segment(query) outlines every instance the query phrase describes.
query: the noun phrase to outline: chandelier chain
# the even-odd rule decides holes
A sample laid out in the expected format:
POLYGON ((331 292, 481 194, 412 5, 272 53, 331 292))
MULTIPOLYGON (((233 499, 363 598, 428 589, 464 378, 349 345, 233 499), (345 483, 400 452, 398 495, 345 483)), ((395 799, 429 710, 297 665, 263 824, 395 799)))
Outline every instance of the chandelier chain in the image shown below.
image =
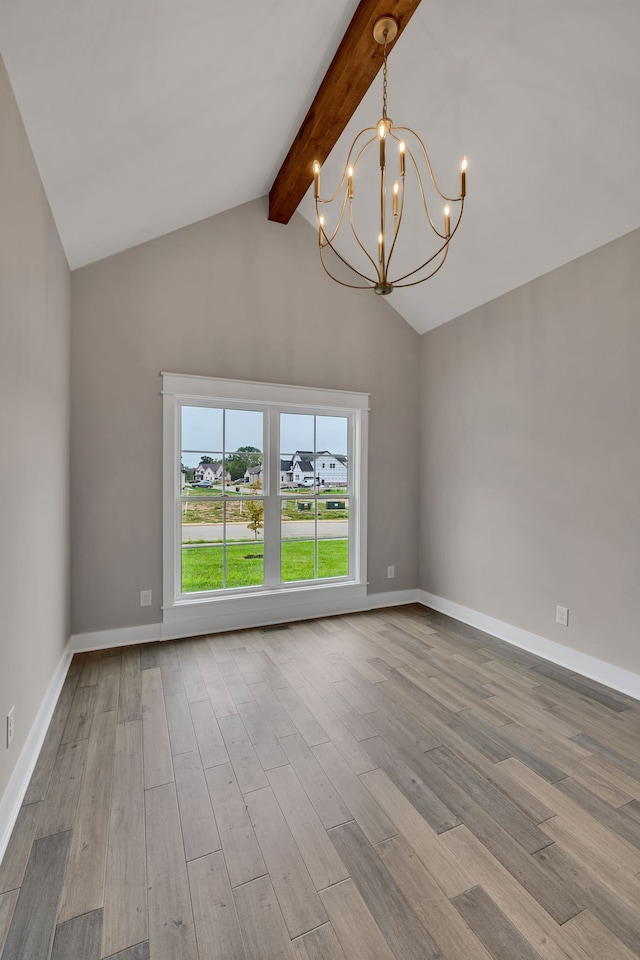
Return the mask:
POLYGON ((387 119, 387 53, 388 31, 386 28, 384 34, 384 48, 383 55, 384 59, 383 66, 383 114, 382 112, 383 119, 387 119))

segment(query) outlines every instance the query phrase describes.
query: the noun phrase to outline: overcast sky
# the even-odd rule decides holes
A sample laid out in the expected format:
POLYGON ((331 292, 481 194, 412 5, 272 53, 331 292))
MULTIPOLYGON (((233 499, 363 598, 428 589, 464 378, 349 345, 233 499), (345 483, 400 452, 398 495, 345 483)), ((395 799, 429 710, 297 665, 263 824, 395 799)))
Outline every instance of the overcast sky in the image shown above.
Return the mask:
MULTIPOLYGON (((282 414, 280 420, 280 450, 283 457, 299 450, 328 450, 335 454, 348 455, 348 421, 346 417, 319 416, 292 414, 282 414), (316 435, 314 444, 314 419, 316 435)), ((219 460, 223 452, 223 410, 214 408, 183 406, 182 411, 182 463, 188 467, 197 466, 203 453, 219 460)), ((241 446, 253 446, 263 450, 263 417, 260 411, 226 410, 224 414, 224 450, 231 454, 241 446)))

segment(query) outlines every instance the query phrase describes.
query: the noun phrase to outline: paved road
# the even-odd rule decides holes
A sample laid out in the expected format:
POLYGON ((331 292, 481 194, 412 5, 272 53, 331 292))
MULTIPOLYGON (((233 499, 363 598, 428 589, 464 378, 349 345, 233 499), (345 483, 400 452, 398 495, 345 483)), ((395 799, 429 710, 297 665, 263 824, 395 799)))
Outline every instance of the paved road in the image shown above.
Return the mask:
MULTIPOLYGON (((219 523, 210 524, 183 524, 182 542, 205 540, 210 541, 223 540, 223 525, 219 523)), ((282 525, 284 538, 314 537, 314 521, 305 521, 288 521, 282 525)), ((348 520, 327 520, 318 522, 318 531, 320 536, 325 538, 344 537, 348 536, 348 520)), ((235 540, 250 539, 253 535, 244 522, 234 522, 226 524, 227 540, 235 540)))

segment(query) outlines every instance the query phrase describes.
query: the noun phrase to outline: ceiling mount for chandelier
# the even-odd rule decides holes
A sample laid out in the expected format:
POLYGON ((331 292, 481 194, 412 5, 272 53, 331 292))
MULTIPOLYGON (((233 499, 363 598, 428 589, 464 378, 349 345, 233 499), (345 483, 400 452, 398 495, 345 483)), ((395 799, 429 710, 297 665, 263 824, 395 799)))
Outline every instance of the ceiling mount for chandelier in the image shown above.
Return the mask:
POLYGON ((387 114, 387 45, 396 38, 399 23, 392 16, 384 16, 377 21, 373 29, 374 40, 384 47, 382 117, 375 126, 363 129, 353 141, 339 186, 334 195, 324 199, 320 197, 320 162, 314 161, 314 194, 318 219, 319 250, 323 267, 331 278, 342 285, 358 289, 373 289, 378 295, 388 295, 396 288, 418 285, 431 277, 443 266, 448 253, 449 244, 461 221, 466 191, 466 157, 460 165, 459 197, 448 197, 439 189, 424 143, 414 131, 407 127, 395 127, 387 114), (405 211, 405 190, 407 171, 416 184, 418 205, 422 207, 435 247, 419 265, 391 279, 390 269, 405 211), (362 240, 354 221, 354 201, 357 191, 358 167, 364 163, 367 150, 377 142, 379 146, 379 228, 376 247, 362 240), (420 166, 428 177, 436 193, 445 203, 441 230, 434 223, 420 173, 420 166), (361 270, 352 264, 343 245, 339 250, 338 239, 341 228, 346 227, 345 217, 350 229, 352 249, 359 251, 361 270), (360 278, 363 282, 351 283, 339 278, 327 264, 329 250, 353 275, 349 279, 360 278), (335 226, 329 228, 321 206, 336 203, 338 210, 335 226), (398 173, 388 191, 387 178, 392 164, 398 173))

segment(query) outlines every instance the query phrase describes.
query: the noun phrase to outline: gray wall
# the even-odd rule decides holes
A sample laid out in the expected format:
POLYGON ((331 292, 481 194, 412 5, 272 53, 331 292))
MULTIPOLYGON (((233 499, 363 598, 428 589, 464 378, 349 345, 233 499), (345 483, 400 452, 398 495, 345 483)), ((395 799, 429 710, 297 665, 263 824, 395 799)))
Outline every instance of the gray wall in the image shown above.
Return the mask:
POLYGON ((417 529, 416 525, 419 337, 388 304, 369 292, 346 291, 325 277, 319 264, 315 231, 297 214, 287 227, 267 221, 266 200, 257 200, 81 269, 72 274, 72 633, 78 633, 157 622, 161 619, 161 429, 160 370, 371 392, 369 479, 369 576, 371 592, 417 587, 417 529), (139 608, 139 590, 153 589, 153 607, 139 608), (385 579, 388 564, 396 564, 396 580, 385 579))
POLYGON ((639 673, 640 669, 640 230, 626 236, 424 335, 422 346, 422 413, 420 586, 427 591, 639 673), (570 607, 569 628, 555 625, 556 603, 570 607))
POLYGON ((0 674, 0 797, 4 790, 58 663, 69 635, 69 271, 2 60, 0 59, 0 674), (16 734, 10 750, 5 749, 4 722, 11 705, 16 707, 16 734))

